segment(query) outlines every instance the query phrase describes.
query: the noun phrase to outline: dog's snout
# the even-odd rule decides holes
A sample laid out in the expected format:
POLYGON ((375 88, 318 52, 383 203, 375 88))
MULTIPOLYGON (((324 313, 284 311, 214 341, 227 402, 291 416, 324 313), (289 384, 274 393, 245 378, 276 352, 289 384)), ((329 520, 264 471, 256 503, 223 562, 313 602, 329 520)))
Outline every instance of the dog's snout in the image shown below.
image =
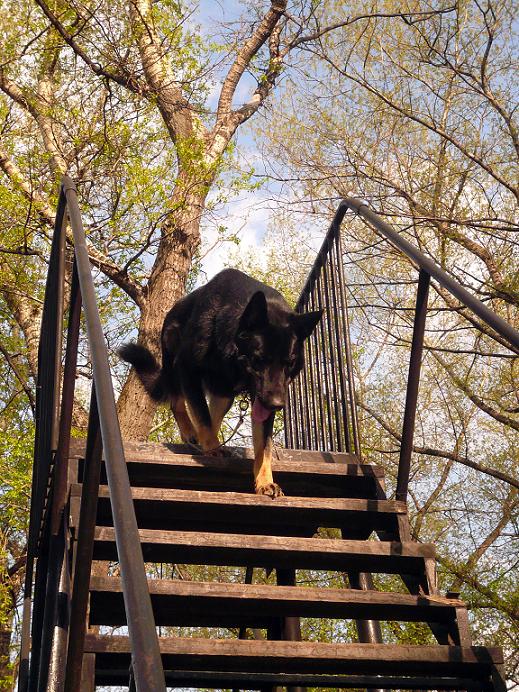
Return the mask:
POLYGON ((265 402, 271 410, 277 410, 282 409, 285 405, 285 400, 283 396, 277 395, 267 396, 265 402))

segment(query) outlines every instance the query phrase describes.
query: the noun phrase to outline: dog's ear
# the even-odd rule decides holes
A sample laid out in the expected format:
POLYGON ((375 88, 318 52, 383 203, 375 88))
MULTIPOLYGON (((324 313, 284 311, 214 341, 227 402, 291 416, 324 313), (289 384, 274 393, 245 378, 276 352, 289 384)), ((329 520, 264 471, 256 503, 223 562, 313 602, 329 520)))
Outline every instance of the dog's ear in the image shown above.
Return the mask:
POLYGON ((248 332, 260 330, 268 325, 268 315, 266 298, 262 291, 257 291, 251 298, 240 319, 238 332, 248 332))
POLYGON ((292 320, 294 328, 299 339, 303 340, 310 336, 310 335, 315 328, 322 316, 324 310, 319 310, 306 313, 298 314, 293 315, 292 320))

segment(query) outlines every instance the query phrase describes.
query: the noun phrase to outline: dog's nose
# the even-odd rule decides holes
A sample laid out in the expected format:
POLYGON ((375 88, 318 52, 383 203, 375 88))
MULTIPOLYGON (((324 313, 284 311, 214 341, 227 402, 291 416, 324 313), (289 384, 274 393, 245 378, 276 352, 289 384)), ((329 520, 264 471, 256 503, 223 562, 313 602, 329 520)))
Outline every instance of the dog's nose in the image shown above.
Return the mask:
POLYGON ((285 404, 285 400, 284 397, 278 396, 271 396, 273 397, 268 397, 265 403, 267 403, 268 407, 274 410, 278 410, 283 408, 285 404))

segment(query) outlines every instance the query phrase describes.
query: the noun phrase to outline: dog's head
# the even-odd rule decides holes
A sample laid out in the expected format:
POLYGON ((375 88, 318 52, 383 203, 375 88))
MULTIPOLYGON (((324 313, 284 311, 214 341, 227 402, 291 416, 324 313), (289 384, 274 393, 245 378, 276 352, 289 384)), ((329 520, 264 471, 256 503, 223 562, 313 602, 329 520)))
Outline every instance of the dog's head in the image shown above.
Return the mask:
POLYGON ((250 392, 253 397, 253 420, 264 421, 271 412, 283 408, 286 400, 288 386, 304 365, 304 342, 311 334, 322 315, 322 311, 299 314, 292 312, 279 310, 277 320, 269 320, 266 296, 261 290, 252 296, 241 317, 235 339, 238 352, 238 360, 248 379, 250 392))

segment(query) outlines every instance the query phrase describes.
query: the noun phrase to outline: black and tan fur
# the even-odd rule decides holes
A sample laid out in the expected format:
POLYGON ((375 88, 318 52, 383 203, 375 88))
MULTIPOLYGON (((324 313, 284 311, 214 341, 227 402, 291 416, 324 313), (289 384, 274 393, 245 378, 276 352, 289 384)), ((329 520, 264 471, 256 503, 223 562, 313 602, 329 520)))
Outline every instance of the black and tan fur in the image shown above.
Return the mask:
POLYGON ((256 493, 275 497, 283 493, 273 479, 271 466, 272 434, 275 412, 284 407, 288 385, 303 367, 303 344, 321 317, 321 311, 302 314, 295 314, 278 291, 237 270, 227 269, 218 274, 209 282, 178 301, 166 316, 162 331, 162 368, 148 350, 140 345, 131 343, 121 347, 120 356, 134 366, 150 396, 158 401, 169 402, 184 441, 199 444, 206 454, 223 454, 218 438, 220 426, 236 395, 248 392, 253 402, 252 428, 255 458, 254 473, 256 493))

